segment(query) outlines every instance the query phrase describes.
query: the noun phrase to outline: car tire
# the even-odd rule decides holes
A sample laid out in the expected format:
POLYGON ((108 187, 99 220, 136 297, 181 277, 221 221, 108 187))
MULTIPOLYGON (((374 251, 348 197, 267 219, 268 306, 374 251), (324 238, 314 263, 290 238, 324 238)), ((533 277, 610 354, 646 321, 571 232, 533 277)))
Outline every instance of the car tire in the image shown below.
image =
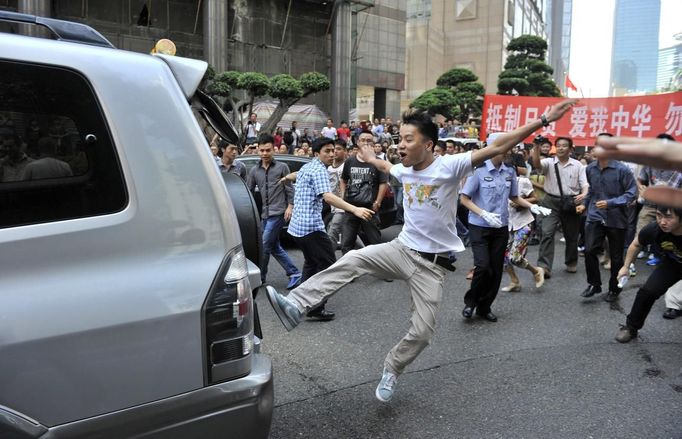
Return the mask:
POLYGON ((247 258, 260 267, 262 254, 262 233, 260 217, 255 201, 245 182, 238 175, 231 173, 223 173, 223 179, 232 202, 240 228, 243 249, 247 258))

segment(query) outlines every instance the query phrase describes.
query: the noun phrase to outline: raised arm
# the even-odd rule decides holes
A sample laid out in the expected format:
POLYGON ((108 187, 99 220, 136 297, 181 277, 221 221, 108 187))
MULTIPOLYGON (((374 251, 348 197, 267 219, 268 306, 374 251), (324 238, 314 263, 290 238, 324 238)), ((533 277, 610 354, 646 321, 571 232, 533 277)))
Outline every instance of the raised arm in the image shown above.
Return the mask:
MULTIPOLYGON (((504 133, 495 139, 492 144, 483 149, 477 150, 472 153, 472 164, 474 167, 497 155, 505 153, 531 134, 543 126, 543 119, 550 123, 560 119, 571 107, 577 103, 577 99, 567 99, 549 108, 551 109, 540 118, 508 133, 504 133)), ((535 154, 533 157, 533 166, 539 167, 539 161, 535 164, 535 154)), ((538 160, 539 158, 539 150, 538 153, 538 160)))
POLYGON ((372 145, 365 143, 360 143, 359 146, 358 156, 365 162, 369 163, 373 165, 382 172, 389 174, 393 164, 386 160, 382 160, 377 158, 373 149, 372 145))

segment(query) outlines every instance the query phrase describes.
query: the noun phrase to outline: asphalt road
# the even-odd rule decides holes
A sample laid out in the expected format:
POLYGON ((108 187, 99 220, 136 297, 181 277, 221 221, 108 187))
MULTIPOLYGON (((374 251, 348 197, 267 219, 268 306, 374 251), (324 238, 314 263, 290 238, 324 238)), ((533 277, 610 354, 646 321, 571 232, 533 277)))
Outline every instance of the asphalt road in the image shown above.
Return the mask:
MULTIPOLYGON (((275 405, 271 438, 641 438, 682 438, 682 318, 671 321, 662 319, 663 298, 656 303, 638 339, 623 346, 613 338, 631 305, 636 291, 652 270, 640 261, 638 274, 627 286, 618 303, 608 304, 597 297, 583 300, 579 295, 586 284, 582 257, 577 275, 563 272, 563 244, 558 244, 554 276, 539 290, 534 289, 530 272, 520 273, 525 288, 519 293, 500 293, 492 308, 500 320, 495 324, 476 318, 468 321, 461 318, 462 298, 469 284, 464 277, 472 261, 470 249, 458 255, 458 270, 446 277, 444 301, 433 342, 398 380, 395 397, 386 405, 373 397, 387 351, 407 332, 410 302, 404 281, 390 283, 367 276, 343 288, 327 305, 338 314, 333 322, 305 322, 289 334, 283 329, 263 294, 257 298, 265 338, 263 350, 273 358, 275 374, 275 405)), ((272 259, 269 282, 283 292, 287 280, 281 268, 272 259)), ((288 250, 299 266, 303 257, 297 249, 288 250)), ((529 260, 536 261, 537 247, 530 247, 529 260)))

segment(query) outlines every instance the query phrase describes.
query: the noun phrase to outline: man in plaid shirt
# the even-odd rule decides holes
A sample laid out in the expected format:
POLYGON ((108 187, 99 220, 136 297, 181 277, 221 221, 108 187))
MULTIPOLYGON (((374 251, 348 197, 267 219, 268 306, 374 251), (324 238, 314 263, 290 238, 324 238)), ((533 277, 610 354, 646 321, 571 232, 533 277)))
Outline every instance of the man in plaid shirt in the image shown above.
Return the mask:
MULTIPOLYGON (((323 137, 316 140, 312 148, 315 158, 300 169, 296 174, 296 189, 294 199, 294 207, 288 230, 304 254, 304 261, 302 282, 332 265, 336 260, 332 243, 326 231, 322 216, 323 201, 333 206, 351 213, 364 220, 370 220, 374 212, 369 209, 358 207, 351 205, 332 193, 327 167, 332 164, 335 144, 332 139, 323 137)), ((322 320, 332 320, 336 314, 325 309, 325 301, 308 312, 306 316, 322 320)))

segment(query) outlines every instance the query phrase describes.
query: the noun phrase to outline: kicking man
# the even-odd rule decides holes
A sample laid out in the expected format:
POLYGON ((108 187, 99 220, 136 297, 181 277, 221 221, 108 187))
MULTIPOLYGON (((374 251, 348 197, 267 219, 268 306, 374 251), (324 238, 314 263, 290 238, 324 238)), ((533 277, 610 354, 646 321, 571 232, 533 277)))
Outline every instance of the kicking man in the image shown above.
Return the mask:
POLYGON ((500 135, 493 144, 483 149, 461 154, 434 157, 433 149, 437 142, 438 127, 425 112, 411 111, 404 114, 401 128, 399 149, 401 164, 394 165, 387 161, 377 159, 371 145, 363 144, 360 151, 363 160, 392 175, 402 183, 404 191, 404 226, 398 238, 388 243, 379 244, 348 252, 332 266, 307 280, 287 296, 278 294, 272 287, 267 287, 268 298, 277 315, 287 330, 291 330, 299 324, 306 312, 333 295, 339 289, 360 276, 370 274, 382 278, 402 279, 407 283, 412 303, 412 315, 408 332, 390 351, 385 359, 383 374, 374 394, 381 402, 387 402, 392 398, 397 378, 430 342, 435 331, 436 313, 442 301, 443 283, 447 271, 455 271, 447 254, 451 251, 463 251, 464 247, 456 232, 456 208, 460 178, 471 173, 474 167, 495 156, 504 153, 538 129, 562 117, 577 101, 568 99, 554 106, 539 119, 509 133, 500 135))

